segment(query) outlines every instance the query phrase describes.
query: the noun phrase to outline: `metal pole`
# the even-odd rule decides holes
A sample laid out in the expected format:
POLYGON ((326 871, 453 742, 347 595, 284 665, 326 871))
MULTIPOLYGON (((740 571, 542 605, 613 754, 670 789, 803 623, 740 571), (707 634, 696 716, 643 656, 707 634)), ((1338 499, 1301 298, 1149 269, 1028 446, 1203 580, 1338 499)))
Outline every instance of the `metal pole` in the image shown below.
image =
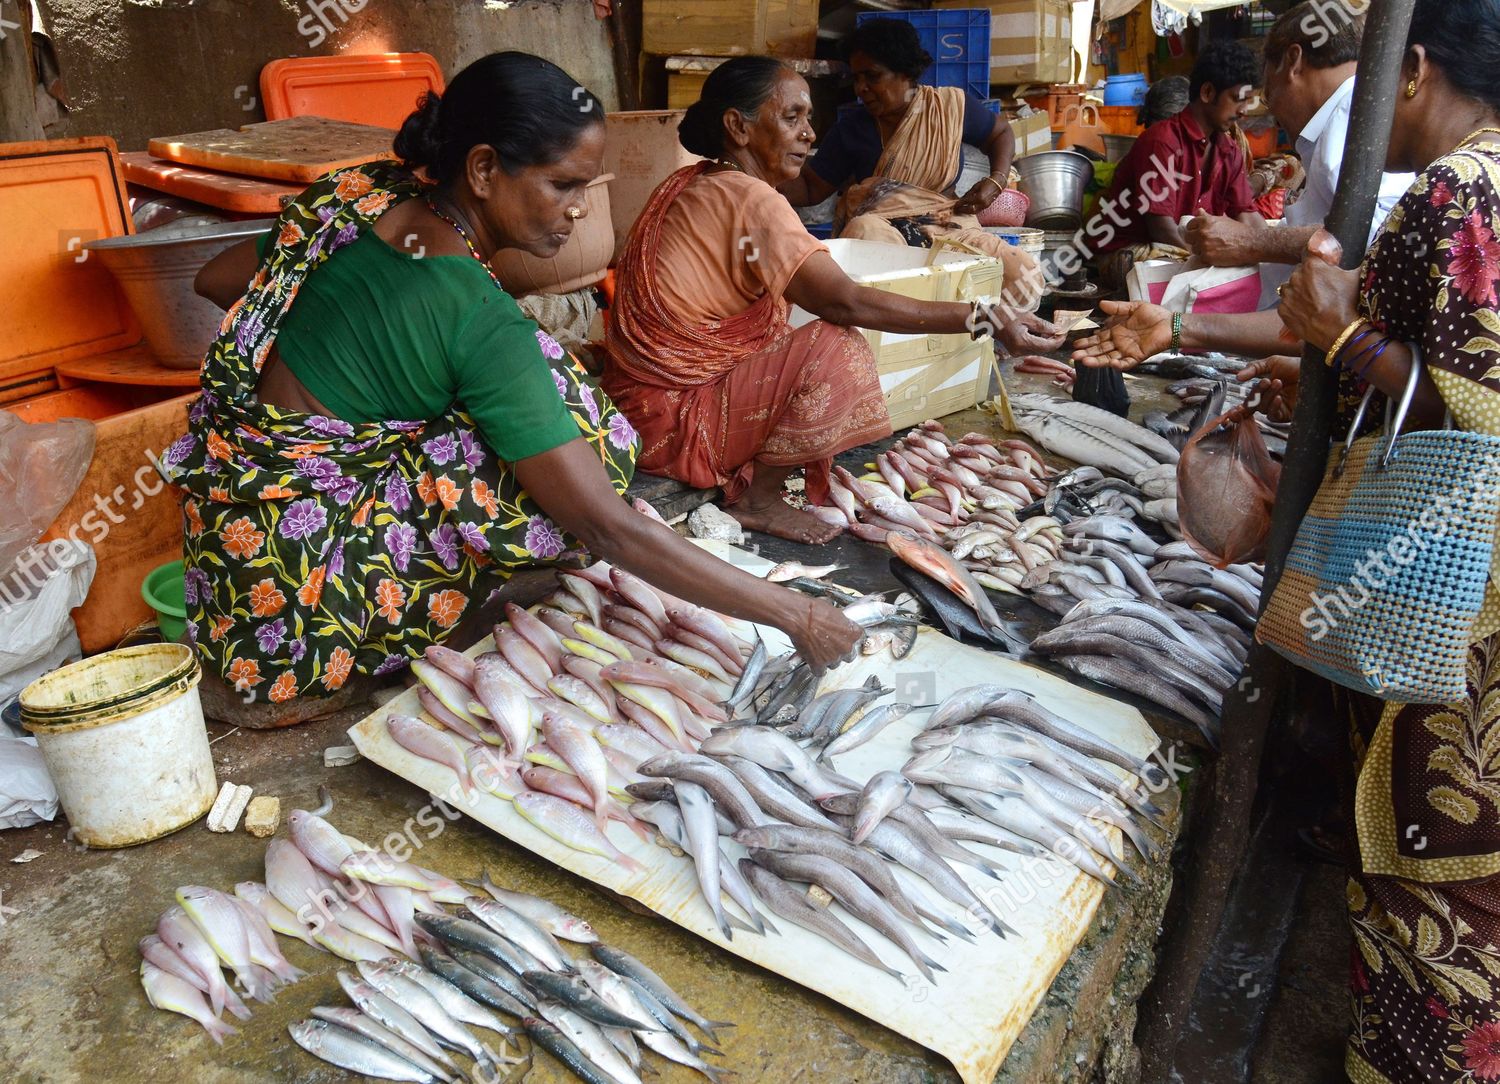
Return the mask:
MULTIPOLYGON (((1165 942, 1157 976, 1142 1003, 1143 1081, 1170 1081, 1177 1041, 1186 1028, 1191 1001, 1220 926, 1234 878, 1243 861, 1268 729, 1276 702, 1288 679, 1289 663, 1257 644, 1250 653, 1244 678, 1224 699, 1223 744, 1195 853, 1188 862, 1178 926, 1165 942)), ((1370 0, 1348 137, 1335 201, 1327 225, 1343 246, 1345 268, 1357 267, 1363 257, 1384 167, 1403 58, 1415 0, 1370 0)), ((1324 476, 1336 403, 1337 380, 1319 351, 1309 348, 1304 355, 1297 407, 1283 467, 1270 536, 1262 599, 1271 597, 1295 534, 1324 476)), ((1323 4, 1337 19, 1340 4, 1323 4)))

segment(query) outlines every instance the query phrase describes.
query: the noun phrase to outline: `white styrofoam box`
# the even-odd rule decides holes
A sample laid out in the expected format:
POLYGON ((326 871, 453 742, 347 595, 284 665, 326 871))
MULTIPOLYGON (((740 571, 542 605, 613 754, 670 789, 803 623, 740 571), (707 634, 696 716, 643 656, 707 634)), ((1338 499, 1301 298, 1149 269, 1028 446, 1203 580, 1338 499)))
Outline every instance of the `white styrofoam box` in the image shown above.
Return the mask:
MULTIPOLYGON (((893 423, 897 428, 977 404, 987 396, 993 347, 989 340, 974 342, 968 334, 911 334, 862 330, 873 351, 893 423)), ((927 301, 969 301, 1000 296, 1004 279, 1003 265, 993 257, 852 239, 834 239, 826 243, 835 262, 857 283, 927 301)), ((796 306, 788 318, 792 326, 801 327, 817 317, 796 306)))

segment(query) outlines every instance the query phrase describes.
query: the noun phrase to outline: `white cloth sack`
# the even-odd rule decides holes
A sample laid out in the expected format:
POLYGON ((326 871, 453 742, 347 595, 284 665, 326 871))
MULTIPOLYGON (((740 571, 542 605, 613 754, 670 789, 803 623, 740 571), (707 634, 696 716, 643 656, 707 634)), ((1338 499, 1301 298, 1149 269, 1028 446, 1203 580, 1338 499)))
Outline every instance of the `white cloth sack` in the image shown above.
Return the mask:
POLYGON ((0 829, 24 827, 55 819, 59 806, 57 793, 34 738, 13 738, 0 734, 0 829))
POLYGON ((91 545, 54 539, 29 551, 37 557, 28 567, 19 560, 0 580, 0 703, 8 702, 38 677, 82 656, 81 646, 70 613, 85 600, 95 574, 96 559, 91 545))

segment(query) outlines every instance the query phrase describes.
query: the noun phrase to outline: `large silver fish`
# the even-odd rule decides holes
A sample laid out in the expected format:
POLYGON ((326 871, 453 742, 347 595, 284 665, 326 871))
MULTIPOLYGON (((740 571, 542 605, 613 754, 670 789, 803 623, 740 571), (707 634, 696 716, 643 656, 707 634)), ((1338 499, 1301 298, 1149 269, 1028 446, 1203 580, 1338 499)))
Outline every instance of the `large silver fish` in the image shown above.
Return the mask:
POLYGON ((389 1049, 354 1032, 320 1019, 298 1021, 288 1026, 288 1031, 299 1046, 319 1059, 364 1076, 397 1081, 412 1081, 418 1084, 436 1084, 449 1078, 431 1073, 394 1053, 389 1049))

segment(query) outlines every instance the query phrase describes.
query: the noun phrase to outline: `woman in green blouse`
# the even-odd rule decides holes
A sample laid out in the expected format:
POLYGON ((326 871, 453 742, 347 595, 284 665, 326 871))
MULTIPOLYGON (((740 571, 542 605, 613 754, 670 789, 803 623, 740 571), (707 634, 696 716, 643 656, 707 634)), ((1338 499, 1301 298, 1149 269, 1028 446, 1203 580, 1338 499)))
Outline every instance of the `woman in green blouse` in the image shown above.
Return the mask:
POLYGON ((516 569, 591 555, 633 571, 663 590, 733 616, 780 627, 815 666, 830 666, 853 651, 860 632, 831 607, 750 576, 700 550, 622 500, 638 447, 632 427, 557 343, 525 318, 488 267, 501 247, 554 256, 584 213, 584 188, 600 171, 604 141, 603 110, 589 93, 552 63, 517 52, 477 60, 408 119, 394 143, 399 159, 340 171, 314 184, 283 212, 270 234, 227 250, 199 272, 197 290, 230 310, 202 369, 203 394, 191 412, 191 428, 164 457, 170 479, 184 489, 189 633, 208 672, 244 700, 271 703, 249 725, 282 725, 318 714, 354 674, 389 674, 446 637, 516 569))

